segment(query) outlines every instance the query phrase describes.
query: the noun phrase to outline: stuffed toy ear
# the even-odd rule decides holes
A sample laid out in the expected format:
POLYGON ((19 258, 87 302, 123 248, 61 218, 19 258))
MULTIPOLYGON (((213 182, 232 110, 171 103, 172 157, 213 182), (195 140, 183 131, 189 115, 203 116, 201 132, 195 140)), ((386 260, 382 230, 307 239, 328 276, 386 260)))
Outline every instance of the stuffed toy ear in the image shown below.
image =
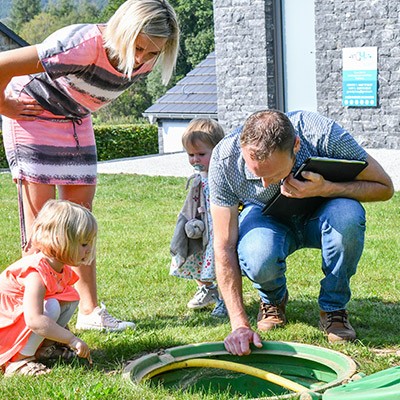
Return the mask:
POLYGON ((204 222, 198 219, 193 219, 186 222, 185 227, 185 231, 188 238, 193 239, 197 239, 202 237, 205 227, 204 222))

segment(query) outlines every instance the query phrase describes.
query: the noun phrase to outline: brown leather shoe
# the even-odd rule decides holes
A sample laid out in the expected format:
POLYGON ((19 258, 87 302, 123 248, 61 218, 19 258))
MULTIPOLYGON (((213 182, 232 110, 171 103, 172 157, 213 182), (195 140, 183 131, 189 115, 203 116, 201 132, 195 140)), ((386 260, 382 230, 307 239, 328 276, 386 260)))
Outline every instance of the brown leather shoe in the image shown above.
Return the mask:
POLYGON ((267 331, 279 327, 283 327, 287 321, 286 317, 285 312, 286 305, 288 301, 288 292, 287 290, 285 296, 280 304, 276 305, 263 303, 261 300, 260 304, 260 308, 257 319, 257 326, 260 331, 267 331))
POLYGON ((328 312, 320 311, 320 317, 319 328, 327 334, 329 343, 333 343, 351 341, 356 340, 356 333, 351 325, 348 320, 348 314, 346 310, 336 310, 338 311, 328 312))

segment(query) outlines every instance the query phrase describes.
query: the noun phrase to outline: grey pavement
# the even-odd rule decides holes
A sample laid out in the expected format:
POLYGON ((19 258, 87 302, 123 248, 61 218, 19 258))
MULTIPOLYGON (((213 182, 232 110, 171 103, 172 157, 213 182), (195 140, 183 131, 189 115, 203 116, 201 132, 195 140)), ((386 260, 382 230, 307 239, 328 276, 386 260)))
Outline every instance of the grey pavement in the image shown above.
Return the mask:
POLYGON ((98 173, 111 173, 136 174, 152 176, 165 176, 188 177, 193 173, 193 167, 189 164, 187 154, 184 152, 178 152, 159 155, 152 155, 98 162, 98 173))
MULTIPOLYGON (((189 163, 185 152, 174 153, 159 155, 153 155, 99 162, 98 167, 98 172, 106 174, 136 174, 152 176, 166 176, 187 177, 191 175, 193 170, 189 163)), ((381 164, 392 179, 394 183, 395 190, 400 192, 400 150, 384 149, 366 149, 371 156, 377 160, 381 164)))

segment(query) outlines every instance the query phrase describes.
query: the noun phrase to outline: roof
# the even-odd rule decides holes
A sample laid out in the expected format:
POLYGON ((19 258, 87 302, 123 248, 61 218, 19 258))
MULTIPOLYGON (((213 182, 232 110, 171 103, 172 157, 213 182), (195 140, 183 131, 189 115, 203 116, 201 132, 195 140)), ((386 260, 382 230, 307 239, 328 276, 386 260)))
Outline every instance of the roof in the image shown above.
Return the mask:
POLYGON ((215 53, 212 52, 199 64, 164 95, 142 114, 153 119, 192 119, 198 117, 202 117, 217 118, 217 92, 215 60, 215 53))
POLYGON ((22 47, 27 46, 29 46, 29 43, 27 42, 10 29, 7 26, 0 22, 0 31, 20 46, 22 47))

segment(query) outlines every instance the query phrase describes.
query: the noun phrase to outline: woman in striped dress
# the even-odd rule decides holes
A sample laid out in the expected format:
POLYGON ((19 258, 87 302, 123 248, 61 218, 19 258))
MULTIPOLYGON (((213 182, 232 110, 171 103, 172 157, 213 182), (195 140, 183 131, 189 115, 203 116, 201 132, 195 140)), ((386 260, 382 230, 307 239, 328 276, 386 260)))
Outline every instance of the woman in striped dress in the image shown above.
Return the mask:
MULTIPOLYGON (((175 12, 167 0, 128 0, 121 6, 106 24, 79 24, 66 27, 52 34, 40 44, 0 53, 0 113, 3 117, 3 136, 6 153, 12 176, 18 187, 22 247, 24 255, 32 252, 29 241, 33 220, 47 200, 57 197, 83 205, 91 210, 96 187, 97 157, 91 114, 112 101, 139 79, 145 77, 157 63, 161 63, 163 82, 168 83, 175 65, 178 51, 179 29, 175 12)), ((77 324, 79 329, 120 330, 134 326, 133 322, 121 321, 111 316, 103 306, 99 307, 97 299, 95 261, 90 267, 78 268, 79 279, 77 289, 81 298, 77 324)))

